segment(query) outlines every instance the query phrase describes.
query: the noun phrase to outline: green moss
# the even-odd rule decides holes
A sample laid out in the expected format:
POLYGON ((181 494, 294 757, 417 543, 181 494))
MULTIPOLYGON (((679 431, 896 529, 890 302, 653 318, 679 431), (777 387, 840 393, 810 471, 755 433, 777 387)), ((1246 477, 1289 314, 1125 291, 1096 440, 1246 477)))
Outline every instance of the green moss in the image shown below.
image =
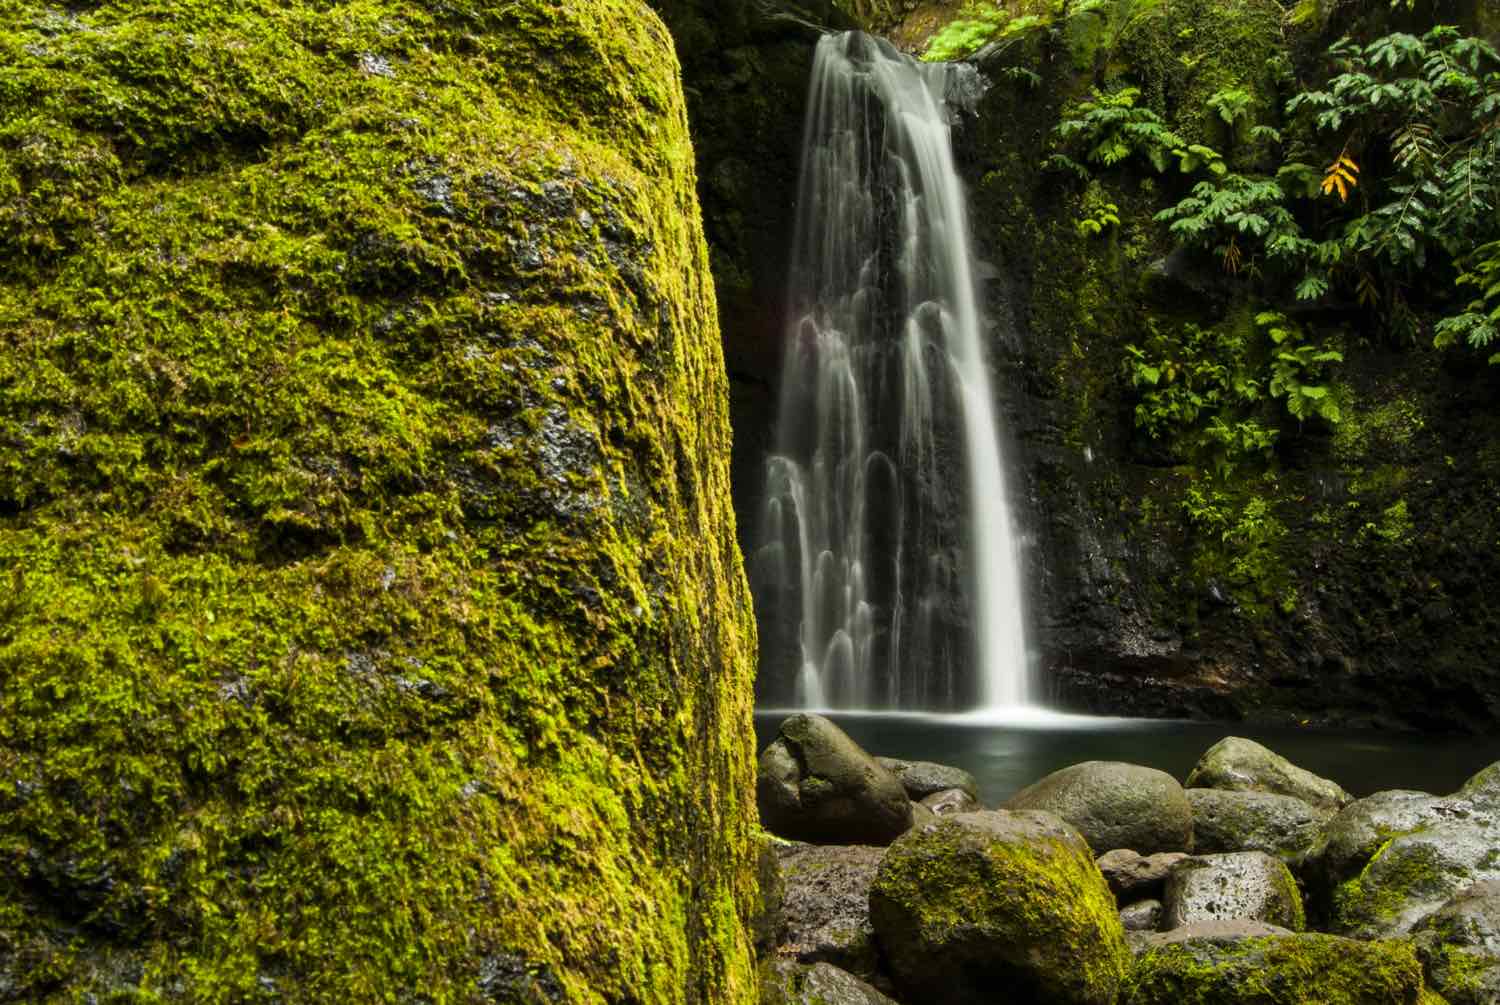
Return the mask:
POLYGON ((748 1001, 754 990, 744 923, 753 890, 749 656, 754 643, 729 509, 725 388, 676 65, 662 26, 633 0, 428 5, 358 0, 350 3, 104 3, 71 14, 38 4, 5 4, 0 46, 0 567, 9 570, 0 627, 0 944, 22 994, 229 1003, 281 993, 305 1001, 456 1001, 527 993, 582 1002, 748 1001))
POLYGON ((1138 957, 1121 996, 1121 1005, 1224 1005, 1231 1002, 1254 1002, 1260 1005, 1386 1005, 1417 1005, 1424 991, 1421 968, 1410 946, 1399 942, 1360 942, 1321 934, 1251 939, 1229 944, 1190 942, 1150 950, 1138 957))
POLYGON ((1081 837, 1054 826, 1046 834, 994 833, 942 818, 937 824, 902 838, 887 853, 871 891, 872 922, 899 978, 903 971, 901 954, 931 955, 973 967, 969 977, 1001 975, 1043 998, 1083 1002, 1111 1001, 1129 958, 1115 902, 1081 837), (914 933, 894 947, 887 933, 899 930, 914 933))
POLYGON ((1448 890, 1451 886, 1441 858, 1431 846, 1426 844, 1397 844, 1396 837, 1386 841, 1376 850, 1358 876, 1343 883, 1334 890, 1332 918, 1334 930, 1355 934, 1375 934, 1399 916, 1414 897, 1431 897, 1448 890))

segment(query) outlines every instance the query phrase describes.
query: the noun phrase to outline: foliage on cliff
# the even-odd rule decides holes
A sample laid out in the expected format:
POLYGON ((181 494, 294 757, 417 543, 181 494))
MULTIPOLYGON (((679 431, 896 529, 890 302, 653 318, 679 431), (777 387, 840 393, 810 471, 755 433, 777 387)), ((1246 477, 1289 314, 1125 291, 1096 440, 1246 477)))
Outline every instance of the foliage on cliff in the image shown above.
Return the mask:
POLYGON ((348 3, 0 3, 0 731, 0 986, 27 1001, 745 1002, 754 994, 743 914, 751 899, 750 621, 729 508, 725 387, 676 62, 662 25, 635 0, 348 3))
POLYGON ((1500 719, 1500 686, 1489 678, 1484 650, 1497 625, 1487 606, 1464 600, 1500 577, 1493 495, 1500 480, 1489 356, 1449 343, 1484 339, 1444 318, 1485 323, 1494 271, 1487 264, 1498 217, 1486 191, 1453 183, 1491 155, 1494 71, 1482 12, 1460 2, 1421 9, 1189 1, 1162 6, 1089 44, 1062 16, 981 57, 994 85, 974 125, 976 237, 1004 275, 992 303, 1001 322, 1016 324, 1028 404, 1018 417, 1042 512, 1049 661, 1076 702, 1142 711, 1482 726, 1500 719), (1405 231, 1421 201, 1422 227, 1405 231))

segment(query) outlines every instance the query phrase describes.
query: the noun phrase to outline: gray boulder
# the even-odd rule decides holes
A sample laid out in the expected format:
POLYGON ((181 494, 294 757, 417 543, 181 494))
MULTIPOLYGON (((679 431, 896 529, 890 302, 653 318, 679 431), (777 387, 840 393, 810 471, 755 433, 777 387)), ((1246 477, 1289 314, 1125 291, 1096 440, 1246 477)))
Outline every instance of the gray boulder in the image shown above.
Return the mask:
POLYGON ((1161 925, 1163 914, 1163 905, 1158 899, 1148 899, 1134 902, 1120 909, 1121 922, 1126 933, 1156 933, 1161 925))
POLYGON ((911 803, 901 783, 832 722, 818 715, 798 714, 782 722, 777 739, 760 754, 756 795, 763 827, 787 839, 826 844, 887 845, 912 825, 911 803))
POLYGON ((1336 810, 1353 801, 1353 797, 1334 782, 1320 777, 1299 767, 1260 744, 1240 737, 1227 737, 1206 751, 1188 777, 1185 787, 1266 792, 1294 797, 1321 808, 1336 810))
POLYGON ((1412 938, 1431 985, 1453 1005, 1493 1005, 1500 1000, 1500 882, 1484 881, 1465 888, 1415 927, 1412 938))
POLYGON ((1296 797, 1264 792, 1189 788, 1186 794, 1193 811, 1195 851, 1201 853, 1261 851, 1271 854, 1294 866, 1306 860, 1319 846, 1323 826, 1333 815, 1332 809, 1316 807, 1296 797))
POLYGON ((1163 892, 1166 879, 1175 865, 1189 856, 1183 852, 1164 852, 1146 856, 1127 849, 1116 849, 1102 855, 1096 863, 1119 903, 1124 904, 1144 898, 1159 898, 1163 892))
POLYGON ((897 1005, 894 1001, 866 982, 825 962, 809 965, 783 958, 766 960, 760 967, 760 1005, 897 1005))
POLYGON ((1266 853, 1256 851, 1192 857, 1178 864, 1167 879, 1164 901, 1164 929, 1171 930, 1197 922, 1241 920, 1260 921, 1298 931, 1305 927, 1305 915, 1298 887, 1285 864, 1266 853))
POLYGON ((982 807, 975 798, 963 789, 955 788, 933 793, 923 798, 919 804, 938 816, 979 811, 982 807))
POLYGON ((1101 1005, 1113 1003, 1130 958, 1115 903, 1081 835, 1058 818, 1047 813, 990 811, 950 816, 901 837, 885 854, 870 893, 870 918, 891 975, 907 1000, 969 1005, 999 1002, 1101 1005))
POLYGON ((951 789, 961 789, 977 802, 978 792, 976 780, 970 773, 958 768, 931 762, 906 760, 878 757, 877 761, 900 780, 912 801, 920 802, 932 794, 951 789))
POLYGON ((1120 1005, 1251 1005, 1416 1005, 1427 1000, 1421 968, 1410 946, 1399 942, 1363 942, 1319 934, 1284 934, 1253 937, 1192 937, 1145 947, 1138 957, 1120 998, 1120 1005))
POLYGON ((868 911, 869 891, 885 849, 866 846, 823 846, 800 844, 781 847, 778 854, 784 892, 781 907, 784 929, 778 951, 802 964, 826 962, 868 980, 878 974, 878 963, 868 911))
POLYGON ((1005 809, 1045 811, 1055 814, 1079 830, 1096 854, 1116 849, 1131 849, 1143 854, 1189 851, 1192 846, 1192 809, 1181 786, 1169 774, 1152 768, 1119 762, 1089 761, 1054 772, 1015 795, 1005 805, 1005 809))

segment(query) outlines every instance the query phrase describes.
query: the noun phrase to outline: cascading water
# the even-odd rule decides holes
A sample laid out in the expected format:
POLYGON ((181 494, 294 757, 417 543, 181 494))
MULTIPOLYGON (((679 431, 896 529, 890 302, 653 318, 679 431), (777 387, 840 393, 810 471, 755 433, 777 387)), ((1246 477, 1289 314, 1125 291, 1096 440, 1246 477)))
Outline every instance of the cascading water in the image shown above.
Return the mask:
POLYGON ((1022 586, 976 299, 964 190, 954 168, 945 96, 963 68, 918 63, 873 36, 852 33, 822 38, 817 49, 806 125, 777 453, 768 462, 764 541, 756 561, 764 624, 780 621, 784 645, 768 639, 761 672, 796 652, 796 679, 763 688, 763 698, 817 708, 934 710, 1023 708, 1031 704, 1022 586))

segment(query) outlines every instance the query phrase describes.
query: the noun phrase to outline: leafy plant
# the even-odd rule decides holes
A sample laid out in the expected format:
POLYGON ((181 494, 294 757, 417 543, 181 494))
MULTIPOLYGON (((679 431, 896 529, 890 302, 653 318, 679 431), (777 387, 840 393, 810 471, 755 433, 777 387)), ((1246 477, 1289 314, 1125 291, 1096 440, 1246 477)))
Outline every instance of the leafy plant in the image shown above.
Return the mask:
POLYGON ((1343 362, 1343 354, 1324 345, 1315 345, 1305 342, 1303 331, 1279 312, 1261 312, 1255 319, 1257 327, 1268 335, 1273 345, 1269 391, 1272 396, 1284 399, 1288 412, 1300 421, 1316 414, 1331 424, 1337 424, 1342 417, 1338 403, 1329 386, 1322 382, 1327 364, 1343 362))
MULTIPOLYGON (((1188 144, 1167 127, 1162 117, 1149 108, 1137 104, 1140 89, 1127 87, 1111 92, 1092 89, 1092 99, 1081 102, 1069 110, 1053 132, 1054 141, 1065 148, 1079 152, 1085 161, 1107 167, 1116 165, 1133 156, 1145 157, 1158 172, 1166 171, 1175 152, 1187 149, 1188 144)), ((1046 163, 1050 168, 1067 170, 1082 178, 1089 177, 1089 171, 1066 153, 1051 156, 1046 163)))
POLYGON ((1085 238, 1099 235, 1108 228, 1118 226, 1120 222, 1119 214, 1119 207, 1114 203, 1105 203, 1093 209, 1092 213, 1075 222, 1075 226, 1080 236, 1085 238))

